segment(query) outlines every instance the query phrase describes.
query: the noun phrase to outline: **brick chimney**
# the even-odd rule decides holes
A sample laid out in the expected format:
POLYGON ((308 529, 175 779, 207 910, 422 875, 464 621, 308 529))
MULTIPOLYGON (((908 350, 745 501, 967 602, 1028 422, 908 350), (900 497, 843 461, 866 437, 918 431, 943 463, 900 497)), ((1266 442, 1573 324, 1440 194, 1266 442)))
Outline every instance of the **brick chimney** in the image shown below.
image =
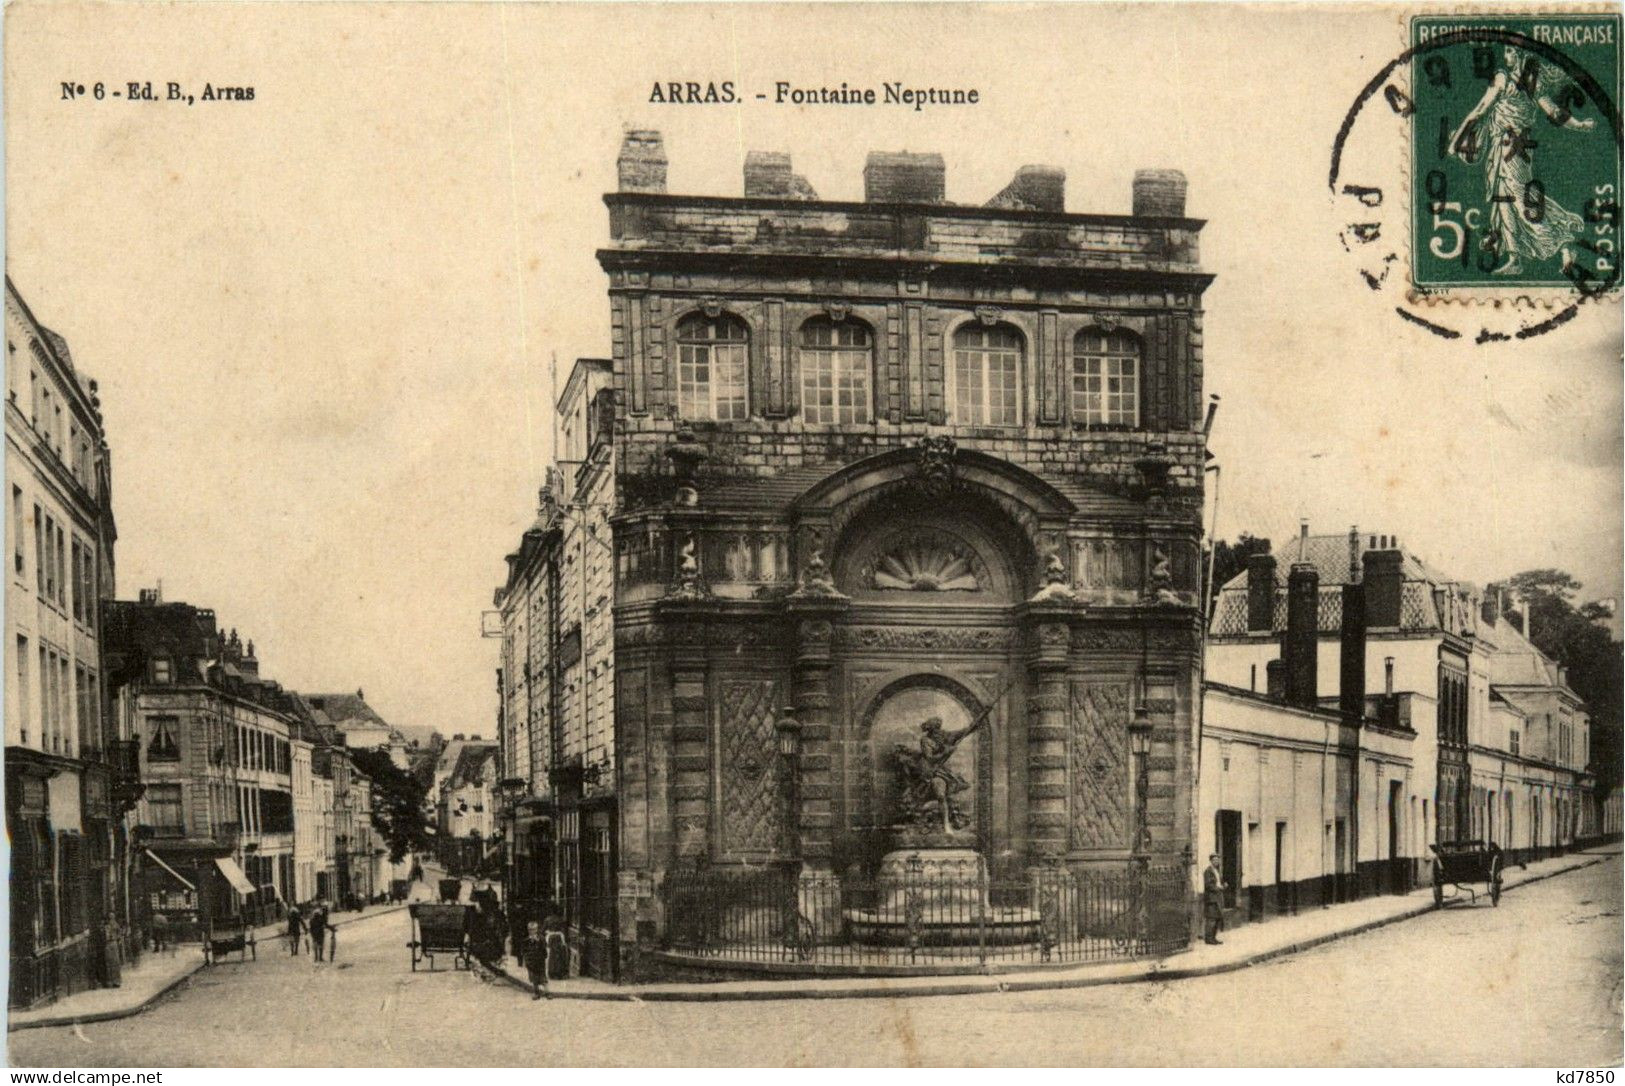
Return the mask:
POLYGON ((1486 590, 1480 602, 1480 616, 1483 623, 1488 626, 1493 626, 1497 623, 1499 616, 1499 605, 1498 592, 1486 590))
POLYGON ((625 134, 617 162, 619 183, 618 187, 621 192, 665 193, 667 189, 667 159, 659 130, 641 129, 630 129, 625 134))
POLYGON ((1185 212, 1187 181, 1182 171, 1167 169, 1145 169, 1136 171, 1134 176, 1132 212, 1135 217, 1151 217, 1184 218, 1185 212))
POLYGON ((1248 557, 1247 568, 1248 617, 1247 628, 1249 632, 1267 632, 1272 631, 1276 590, 1276 560, 1271 554, 1253 554, 1248 557))
POLYGON ((942 156, 936 153, 917 154, 906 152, 870 152, 864 170, 865 201, 884 203, 943 203, 945 198, 945 165, 942 156))
POLYGON ((1011 182, 984 206, 992 208, 1005 208, 1063 212, 1065 208, 1065 171, 1058 167, 1039 165, 1026 165, 1019 168, 1011 182))
POLYGON ((790 154, 783 152, 749 151, 744 166, 744 196, 748 198, 785 198, 811 200, 818 197, 805 179, 793 173, 790 154))
MULTIPOLYGON (((1363 555, 1364 578, 1366 593, 1366 614, 1368 625, 1375 628, 1399 627, 1403 585, 1402 552, 1392 549, 1370 550, 1363 555)), ((1386 537, 1379 537, 1379 541, 1386 541, 1386 537)))
POLYGON ((1318 696, 1318 614, 1319 578, 1317 568, 1309 563, 1294 563, 1289 572, 1287 594, 1287 627, 1283 635, 1281 659, 1284 665, 1285 699, 1288 703, 1302 707, 1316 707, 1318 696))
POLYGON ((1265 692, 1268 697, 1283 697, 1285 686, 1284 675, 1285 671, 1284 662, 1279 658, 1266 661, 1266 683, 1265 692))
POLYGON ((1364 718, 1366 686, 1366 607, 1365 585, 1357 583, 1349 583, 1342 586, 1342 614, 1340 636, 1339 708, 1343 715, 1356 720, 1364 718))

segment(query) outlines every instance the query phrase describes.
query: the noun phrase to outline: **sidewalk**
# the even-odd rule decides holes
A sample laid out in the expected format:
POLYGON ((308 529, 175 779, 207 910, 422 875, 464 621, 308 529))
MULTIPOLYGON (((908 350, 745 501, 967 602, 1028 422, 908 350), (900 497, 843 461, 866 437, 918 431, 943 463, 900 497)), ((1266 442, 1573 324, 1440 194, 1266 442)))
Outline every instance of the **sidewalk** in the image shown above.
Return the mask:
MULTIPOLYGON (((850 977, 806 977, 701 983, 617 985, 589 978, 554 981, 550 986, 551 998, 633 1001, 731 1001, 780 999, 877 998, 1059 989, 1205 976, 1236 970, 1433 911, 1431 884, 1406 895, 1380 896, 1247 925, 1225 933, 1222 945, 1212 946, 1196 941, 1189 950, 1160 961, 1140 960, 1082 966, 1016 966, 969 976, 850 977)), ((1508 870, 1503 879, 1503 891, 1600 863, 1622 853, 1618 843, 1508 870)), ((521 966, 509 956, 500 963, 493 976, 528 994, 532 991, 521 966)), ((480 962, 481 971, 491 972, 490 966, 480 962)))
MULTIPOLYGON (((135 966, 123 970, 120 987, 90 989, 33 1009, 8 1011, 7 1032, 118 1019, 138 1014, 183 984, 204 967, 201 945, 188 943, 158 952, 146 951, 135 966)), ((258 949, 287 953, 285 922, 279 922, 254 929, 258 949)), ((331 924, 335 928, 404 909, 405 904, 386 904, 336 915, 331 924)), ((413 887, 416 898, 422 884, 413 887)))

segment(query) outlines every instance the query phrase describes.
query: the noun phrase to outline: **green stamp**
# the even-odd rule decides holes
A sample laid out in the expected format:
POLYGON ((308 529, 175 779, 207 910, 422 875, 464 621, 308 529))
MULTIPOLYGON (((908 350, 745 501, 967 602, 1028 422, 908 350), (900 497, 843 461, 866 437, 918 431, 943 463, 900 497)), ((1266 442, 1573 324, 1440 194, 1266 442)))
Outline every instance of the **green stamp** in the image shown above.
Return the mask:
POLYGON ((1411 284, 1422 292, 1450 294, 1470 288, 1560 288, 1571 294, 1592 295, 1615 289, 1619 282, 1621 159, 1619 102, 1621 17, 1616 13, 1550 14, 1522 13, 1420 16, 1411 19, 1411 284))

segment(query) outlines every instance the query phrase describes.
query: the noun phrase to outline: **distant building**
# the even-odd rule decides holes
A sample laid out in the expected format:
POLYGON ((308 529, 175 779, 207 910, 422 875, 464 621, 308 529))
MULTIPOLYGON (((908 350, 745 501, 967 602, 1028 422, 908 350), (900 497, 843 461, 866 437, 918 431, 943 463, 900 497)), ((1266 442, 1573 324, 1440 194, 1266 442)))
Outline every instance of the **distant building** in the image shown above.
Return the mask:
MULTIPOLYGON (((1358 533, 1313 536, 1306 529, 1278 555, 1259 554, 1218 593, 1206 654, 1207 680, 1246 691, 1311 690, 1322 705, 1337 706, 1352 683, 1380 694, 1415 735, 1410 772, 1390 796, 1375 782, 1359 795, 1380 802, 1376 826, 1397 825, 1396 841, 1411 842, 1415 859, 1426 864, 1430 843, 1473 838, 1494 839, 1514 861, 1553 854, 1600 830, 1590 791, 1588 713, 1560 668, 1522 636, 1519 617, 1507 615, 1478 589, 1437 571, 1389 536, 1358 533), (1273 664, 1289 628, 1294 583, 1301 583, 1316 632, 1315 650, 1273 664), (1349 586, 1361 590, 1367 636, 1361 644, 1363 659, 1344 651, 1343 627, 1349 586)), ((1267 840, 1254 862, 1268 871, 1273 857, 1267 840)))
POLYGON ((436 805, 436 823, 441 861, 454 871, 469 873, 482 868, 488 850, 494 847, 498 828, 497 814, 498 750, 496 743, 454 736, 442 753, 441 764, 447 767, 443 775, 437 772, 436 805))
POLYGON ((27 1007, 91 987, 118 984, 121 963, 140 946, 121 875, 128 860, 128 813, 140 791, 128 738, 104 717, 106 669, 99 644, 100 603, 113 594, 115 528, 111 508, 110 466, 96 383, 76 368, 65 339, 38 321, 8 277, 6 281, 6 484, 9 489, 8 532, 12 557, 5 609, 6 811, 12 858, 10 877, 10 1006, 27 1007))
POLYGON ((396 766, 405 770, 409 765, 409 751, 412 745, 399 730, 387 723, 365 700, 363 691, 359 689, 353 694, 346 693, 334 694, 306 693, 301 695, 318 718, 331 725, 342 739, 343 745, 351 749, 385 749, 396 766))
POLYGON ((261 676, 252 643, 218 628, 213 610, 164 601, 156 590, 144 590, 138 600, 109 602, 104 634, 114 706, 121 728, 137 740, 144 792, 138 811, 140 852, 132 881, 155 919, 161 916, 172 937, 184 937, 217 920, 264 922, 280 915, 296 894, 293 742, 301 736, 293 697, 278 684, 261 676))

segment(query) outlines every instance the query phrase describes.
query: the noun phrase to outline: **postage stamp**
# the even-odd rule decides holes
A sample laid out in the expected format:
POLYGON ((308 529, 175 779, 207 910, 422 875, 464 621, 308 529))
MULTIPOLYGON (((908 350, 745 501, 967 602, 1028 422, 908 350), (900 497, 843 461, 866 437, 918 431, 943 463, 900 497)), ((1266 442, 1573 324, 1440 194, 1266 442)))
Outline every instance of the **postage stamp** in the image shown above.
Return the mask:
POLYGON ((1416 292, 1442 296, 1486 290, 1551 288, 1585 295, 1618 288, 1621 163, 1617 95, 1620 84, 1620 16, 1616 14, 1548 14, 1420 15, 1411 19, 1411 282, 1416 292))

